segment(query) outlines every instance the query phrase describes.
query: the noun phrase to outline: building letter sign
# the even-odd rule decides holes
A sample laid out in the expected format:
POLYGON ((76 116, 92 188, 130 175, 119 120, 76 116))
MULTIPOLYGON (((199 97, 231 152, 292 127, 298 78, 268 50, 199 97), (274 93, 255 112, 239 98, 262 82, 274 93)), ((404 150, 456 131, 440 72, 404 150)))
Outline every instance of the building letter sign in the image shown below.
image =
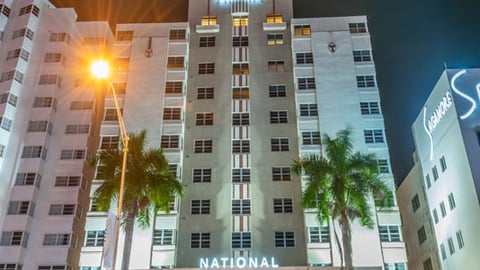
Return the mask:
POLYGON ((211 258, 213 259, 205 258, 200 258, 200 269, 216 269, 223 268, 221 269, 230 268, 246 268, 244 267, 253 268, 278 268, 279 266, 275 261, 274 257, 269 258, 264 257, 260 258, 253 257, 249 258, 241 257, 236 258, 228 257, 223 257, 219 258, 211 258))

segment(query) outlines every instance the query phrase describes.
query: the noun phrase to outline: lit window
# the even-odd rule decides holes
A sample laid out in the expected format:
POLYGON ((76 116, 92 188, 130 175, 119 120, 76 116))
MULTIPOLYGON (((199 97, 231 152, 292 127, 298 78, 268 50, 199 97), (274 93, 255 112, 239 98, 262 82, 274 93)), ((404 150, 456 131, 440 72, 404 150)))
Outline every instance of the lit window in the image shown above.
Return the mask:
POLYGON ((288 111, 270 111, 270 123, 273 124, 284 123, 288 123, 288 111))
POLYGON ((368 62, 372 60, 371 57, 371 52, 368 50, 356 50, 354 51, 353 52, 353 56, 354 62, 368 62))
POLYGON ((232 240, 231 238, 232 244, 232 248, 235 249, 247 248, 251 248, 252 237, 251 236, 251 232, 232 232, 232 240))
POLYGON ((215 64, 213 63, 200 63, 198 66, 198 74, 214 74, 215 70, 215 64))
POLYGON ((268 34, 267 37, 267 45, 282 45, 284 44, 283 35, 284 34, 268 34))
POLYGON ((268 61, 268 72, 285 72, 285 62, 280 60, 271 60, 273 61, 268 61))
POLYGON ((310 36, 311 34, 311 29, 310 25, 295 25, 294 28, 294 35, 297 36, 310 36))
MULTIPOLYGON (((8 264, 0 263, 0 269, 3 270, 22 270, 23 266, 20 264, 8 264)), ((1 6, 3 5, 0 5, 0 9, 1 11, 1 6)))
POLYGON ((169 40, 186 40, 186 29, 171 29, 169 33, 169 40))
POLYGON ((289 139, 287 138, 272 138, 271 141, 271 151, 276 152, 290 151, 289 150, 289 139))
POLYGON ((129 41, 133 40, 134 31, 128 30, 124 30, 126 31, 117 31, 116 41, 129 41))
POLYGON ((249 88, 247 87, 237 87, 233 88, 233 94, 232 98, 235 99, 249 99, 249 88))
POLYGON ((174 234, 175 230, 173 229, 156 229, 154 230, 153 239, 153 244, 154 246, 167 245, 173 245, 174 243, 174 234))
POLYGON ((249 64, 247 63, 236 63, 232 65, 232 74, 249 74, 249 64))
POLYGON ((235 27, 244 26, 248 26, 248 17, 244 16, 236 16, 232 18, 232 25, 235 27))
POLYGON ((215 16, 202 16, 201 21, 201 25, 217 25, 217 17, 215 16))
POLYGON ((207 113, 196 113, 196 125, 198 126, 213 125, 214 115, 213 113, 209 112, 207 113))
POLYGON ((378 102, 360 102, 360 107, 362 116, 363 115, 369 115, 380 114, 380 107, 378 102))
POLYGON ((191 233, 191 242, 190 247, 193 248, 210 248, 210 233, 191 233))
POLYGON ((202 168, 200 169, 193 169, 193 182, 196 183, 209 183, 211 182, 212 174, 212 169, 210 168, 202 168))
POLYGON ((275 234, 275 247, 283 247, 281 248, 290 247, 295 247, 295 236, 293 231, 276 231, 275 234))
POLYGON ((286 85, 282 85, 284 84, 280 85, 269 85, 269 97, 286 97, 286 85))
POLYGON ((273 181, 291 181, 291 172, 290 167, 272 167, 272 177, 273 181))
POLYGON ((389 226, 379 226, 379 230, 380 238, 381 242, 399 242, 401 241, 400 234, 400 229, 398 225, 393 225, 389 226))
POLYGON ((307 77, 309 78, 299 78, 297 79, 298 89, 301 90, 311 90, 316 89, 315 80, 315 78, 311 77, 307 77))
POLYGON ((309 242, 312 243, 329 243, 330 241, 330 234, 329 227, 327 226, 311 226, 313 227, 308 227, 309 229, 309 242))
POLYGON ((383 132, 384 131, 380 129, 376 129, 374 130, 364 130, 364 135, 365 143, 369 144, 378 143, 383 143, 385 142, 383 132))
POLYGON ((250 181, 250 169, 246 168, 234 168, 236 169, 232 169, 232 182, 235 183, 249 183, 250 181))
POLYGON ((162 135, 161 138, 161 147, 167 149, 178 149, 179 147, 180 136, 178 135, 162 135))
POLYGON ((273 14, 267 14, 266 18, 266 22, 269 23, 283 23, 282 13, 275 13, 273 14))
POLYGON ((180 120, 181 118, 181 108, 177 108, 167 107, 168 108, 164 108, 163 113, 163 120, 180 120))
POLYGON ((375 80, 375 76, 371 75, 361 75, 356 77, 357 79, 357 86, 358 88, 362 88, 375 87, 376 85, 375 80))
POLYGON ((105 237, 105 231, 103 230, 98 230, 96 231, 88 231, 86 232, 85 241, 85 246, 90 247, 102 247, 104 243, 105 237))
POLYGON ((349 23, 349 29, 350 33, 365 33, 366 31, 366 24, 364 23, 349 23))
POLYGON ((199 87, 201 88, 197 88, 197 99, 213 99, 214 97, 214 88, 212 87, 199 87))
POLYGON ((212 140, 195 140, 194 143, 194 153, 212 153, 213 148, 213 144, 212 140))
POLYGON ((313 132, 302 132, 302 144, 305 145, 319 145, 320 143, 320 132, 316 131, 311 131, 313 132))
POLYGON ((300 116, 316 116, 318 115, 318 111, 317 104, 300 104, 300 116))
POLYGON ((250 124, 249 119, 249 113, 233 113, 232 116, 232 124, 233 126, 248 125, 250 124))
POLYGON ((232 40, 232 46, 235 47, 244 47, 248 46, 248 36, 234 36, 232 40))
POLYGON ((167 64, 167 68, 183 68, 184 66, 184 57, 168 57, 167 64))
POLYGON ((299 64, 313 64, 313 53, 296 53, 296 63, 299 64))
POLYGON ((291 198, 274 198, 273 201, 273 207, 274 213, 293 213, 293 199, 291 198))
POLYGON ((191 203, 191 214, 193 215, 197 215, 210 214, 210 200, 192 200, 191 203))
POLYGON ((247 215, 251 214, 251 200, 249 199, 245 199, 239 200, 241 199, 235 199, 237 200, 232 200, 232 214, 235 215, 247 215))
POLYGON ((215 36, 209 36, 207 37, 200 37, 199 42, 199 47, 215 47, 216 40, 215 36))
POLYGON ((250 141, 248 140, 233 140, 232 143, 232 153, 250 153, 250 141))

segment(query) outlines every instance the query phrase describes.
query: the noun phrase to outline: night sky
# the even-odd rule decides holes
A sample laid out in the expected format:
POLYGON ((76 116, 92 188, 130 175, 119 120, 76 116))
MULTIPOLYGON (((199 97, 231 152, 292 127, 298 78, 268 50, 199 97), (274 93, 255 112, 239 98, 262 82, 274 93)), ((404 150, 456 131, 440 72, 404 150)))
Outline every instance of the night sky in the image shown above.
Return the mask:
MULTIPOLYGON (((480 19, 478 19, 480 8, 480 0, 403 0, 399 1, 383 0, 293 0, 295 17, 311 17, 361 15, 367 15, 369 19, 369 27, 373 44, 373 51, 385 120, 387 139, 389 143, 393 171, 397 183, 401 182, 413 165, 412 156, 414 149, 411 126, 422 107, 430 91, 446 65, 450 68, 469 68, 480 67, 480 19)), ((109 20, 111 24, 133 22, 161 22, 186 21, 187 13, 187 0, 54 0, 53 3, 58 7, 75 7, 80 21, 91 20, 109 20)))

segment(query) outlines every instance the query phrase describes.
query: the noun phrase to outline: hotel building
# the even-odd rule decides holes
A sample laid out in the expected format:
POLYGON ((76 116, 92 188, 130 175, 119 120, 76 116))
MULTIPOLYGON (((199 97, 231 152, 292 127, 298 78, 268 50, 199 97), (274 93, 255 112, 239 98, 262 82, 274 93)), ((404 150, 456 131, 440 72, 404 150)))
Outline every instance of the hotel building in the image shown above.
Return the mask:
MULTIPOLYGON (((107 88, 90 81, 81 69, 91 57, 106 53, 112 55, 115 72, 110 80, 118 93, 126 127, 130 133, 147 129, 147 147, 161 147, 185 189, 184 197, 174 202, 169 213, 159 212, 148 229, 135 228, 129 269, 192 268, 212 268, 230 258, 239 266, 239 258, 258 258, 258 264, 270 267, 340 267, 341 259, 333 231, 341 232, 337 223, 319 224, 314 211, 302 209, 300 205, 302 188, 306 185, 306 179, 291 174, 290 165, 295 157, 320 153, 320 134, 334 135, 340 129, 351 128, 355 150, 376 154, 382 179, 394 190, 369 34, 365 16, 328 18, 294 18, 292 1, 221 0, 217 1, 190 1, 187 22, 163 23, 119 24, 112 34, 105 22, 77 22, 73 9, 55 9, 45 2, 12 1, 3 5, 11 10, 9 17, 1 17, 5 22, 1 56, 14 48, 30 52, 28 61, 17 56, 14 67, 2 60, 0 73, 15 70, 26 75, 19 83, 15 73, 0 85, 7 101, 0 105, 3 110, 0 138, 3 151, 0 166, 1 204, 10 206, 0 210, 0 227, 2 234, 0 250, 0 269, 73 269, 92 270, 101 268, 107 213, 98 211, 91 195, 102 182, 100 167, 95 173, 87 163, 99 150, 119 146, 119 128, 112 95, 107 88), (32 38, 21 36, 23 43, 15 44, 9 35, 27 25, 35 34, 32 38), (23 19, 18 15, 22 7, 31 4, 39 10, 23 19), (46 127, 35 133, 28 131, 31 121, 47 121, 46 127), (52 97, 51 105, 37 108, 37 98, 52 97), (8 98, 14 92, 17 102, 14 107, 8 98), (51 53, 61 58, 50 63, 51 53)), ((376 222, 372 230, 353 224, 353 259, 356 269, 406 269, 406 251, 400 231, 401 224, 398 207, 373 208, 376 222)), ((119 268, 124 240, 121 232, 117 262, 119 268)))
POLYGON ((416 250, 426 242, 428 246, 436 242, 435 252, 428 248, 418 252, 413 252, 409 247, 409 255, 412 261, 417 261, 417 269, 475 269, 480 267, 480 260, 477 255, 477 244, 480 239, 475 226, 480 220, 479 202, 480 180, 480 168, 477 164, 480 157, 478 113, 477 105, 480 101, 479 96, 480 69, 452 70, 448 69, 443 72, 427 100, 423 108, 412 127, 418 159, 416 169, 418 175, 413 177, 401 185, 399 189, 406 201, 402 211, 405 229, 413 232, 417 231, 418 239, 407 241, 408 247, 417 245, 416 250), (427 208, 430 214, 421 221, 413 219, 415 210, 421 208, 422 214, 427 208), (435 267, 435 255, 438 262, 441 266, 435 267), (411 201, 411 208, 406 204, 411 201), (417 189, 410 187, 422 187, 417 189))

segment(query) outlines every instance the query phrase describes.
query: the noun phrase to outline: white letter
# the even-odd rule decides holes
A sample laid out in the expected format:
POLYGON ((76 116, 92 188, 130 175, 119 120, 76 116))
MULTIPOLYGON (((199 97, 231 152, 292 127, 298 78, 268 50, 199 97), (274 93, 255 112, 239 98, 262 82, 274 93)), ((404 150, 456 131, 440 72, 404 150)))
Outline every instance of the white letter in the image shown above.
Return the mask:
POLYGON ((215 258, 212 260, 211 267, 212 268, 219 268, 218 260, 215 258))
POLYGON ((461 76, 466 73, 466 69, 459 71, 452 77, 451 82, 451 87, 453 91, 465 99, 472 103, 471 108, 464 114, 459 117, 463 120, 469 117, 474 111, 476 107, 476 102, 470 97, 464 93, 463 93, 459 90, 458 89, 455 84, 456 80, 461 76))
POLYGON ((235 265, 239 268, 244 268, 246 265, 246 259, 242 257, 238 257, 240 258, 237 258, 236 263, 238 265, 235 265))
POLYGON ((209 268, 208 258, 201 258, 200 261, 200 268, 205 268, 205 269, 209 268))
POLYGON ((220 259, 222 262, 222 267, 225 268, 226 268, 226 263, 228 260, 228 258, 224 257, 220 259))
POLYGON ((279 266, 279 265, 275 263, 275 261, 274 257, 271 257, 271 267, 274 268, 278 268, 279 266))
POLYGON ((264 267, 268 268, 269 266, 267 259, 264 257, 262 259, 261 266, 259 267, 264 268, 264 267))
POLYGON ((249 268, 257 268, 258 266, 258 262, 257 258, 249 258, 249 268))

